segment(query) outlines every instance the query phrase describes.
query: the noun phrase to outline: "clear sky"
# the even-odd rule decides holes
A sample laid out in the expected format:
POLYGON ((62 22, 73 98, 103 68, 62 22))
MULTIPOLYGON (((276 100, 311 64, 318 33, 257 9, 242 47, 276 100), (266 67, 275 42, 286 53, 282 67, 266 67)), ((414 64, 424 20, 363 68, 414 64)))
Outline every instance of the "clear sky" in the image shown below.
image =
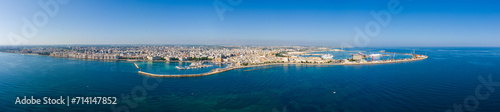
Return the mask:
MULTIPOLYGON (((55 2, 59 8, 49 7, 54 13, 46 12, 39 2, 50 2, 55 0, 0 0, 0 45, 10 45, 14 44, 29 45, 104 44, 230 44, 257 45, 310 45, 333 46, 346 45, 357 46, 356 41, 361 42, 368 46, 500 46, 500 2, 493 0, 398 0, 393 1, 389 0, 239 0, 211 0, 69 0, 65 5, 63 1, 55 2), (369 11, 387 11, 389 6, 397 6, 401 10, 398 14, 389 13, 392 19, 386 23, 383 27, 369 11), (361 41, 355 39, 358 34, 354 29, 357 27, 366 33, 365 26, 374 21, 380 28, 369 27, 372 32, 379 31, 374 35, 368 37, 370 41, 361 41), (24 19, 36 30, 35 34, 28 28, 24 19), (218 13, 216 9, 234 9, 223 13, 218 13), (399 5, 393 4, 399 1, 399 5), (14 34, 19 36, 8 36, 14 34), (222 8, 218 7, 226 5, 222 8)), ((379 16, 385 20, 387 16, 379 16)))

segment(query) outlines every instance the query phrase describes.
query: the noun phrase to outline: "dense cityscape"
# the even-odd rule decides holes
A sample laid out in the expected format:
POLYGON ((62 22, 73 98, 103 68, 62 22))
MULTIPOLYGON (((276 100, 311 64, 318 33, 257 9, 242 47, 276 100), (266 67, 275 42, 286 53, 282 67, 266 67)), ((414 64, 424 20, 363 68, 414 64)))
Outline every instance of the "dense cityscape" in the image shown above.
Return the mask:
POLYGON ((240 64, 254 64, 276 62, 299 62, 324 63, 329 61, 317 57, 303 58, 295 56, 291 56, 285 53, 292 52, 299 52, 324 51, 329 49, 325 47, 315 47, 293 46, 165 46, 132 45, 128 46, 34 46, 12 47, 1 47, 2 52, 42 55, 46 55, 55 57, 87 59, 104 60, 138 60, 161 61, 187 61, 210 60, 217 62, 234 62, 240 64))
MULTIPOLYGON (((53 57, 70 58, 101 60, 116 60, 139 61, 170 61, 174 62, 179 61, 184 61, 197 62, 207 60, 216 63, 230 63, 234 66, 241 66, 256 65, 270 63, 311 63, 316 64, 339 63, 364 63, 368 62, 364 58, 376 56, 380 56, 380 54, 372 54, 368 55, 362 54, 352 54, 352 58, 336 60, 332 58, 331 54, 309 54, 313 52, 330 51, 336 51, 340 52, 345 50, 340 48, 336 48, 305 46, 244 46, 230 45, 222 46, 172 45, 123 45, 119 46, 9 46, 1 47, 0 51, 4 52, 37 55, 45 55, 53 57), (301 55, 317 55, 319 56, 304 57, 301 55)), ((416 58, 424 58, 424 55, 411 54, 416 58)))

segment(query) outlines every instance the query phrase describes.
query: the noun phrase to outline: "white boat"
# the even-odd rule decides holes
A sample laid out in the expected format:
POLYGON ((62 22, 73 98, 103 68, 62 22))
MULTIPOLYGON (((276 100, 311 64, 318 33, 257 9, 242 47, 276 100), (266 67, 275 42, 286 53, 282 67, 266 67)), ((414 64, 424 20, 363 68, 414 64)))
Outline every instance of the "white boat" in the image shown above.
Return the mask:
POLYGON ((174 68, 181 70, 181 69, 185 69, 185 68, 177 66, 174 68))
POLYGON ((201 66, 203 64, 200 62, 194 62, 189 65, 192 67, 201 66))
POLYGON ((333 59, 334 56, 330 54, 325 54, 321 56, 321 58, 326 59, 333 59))

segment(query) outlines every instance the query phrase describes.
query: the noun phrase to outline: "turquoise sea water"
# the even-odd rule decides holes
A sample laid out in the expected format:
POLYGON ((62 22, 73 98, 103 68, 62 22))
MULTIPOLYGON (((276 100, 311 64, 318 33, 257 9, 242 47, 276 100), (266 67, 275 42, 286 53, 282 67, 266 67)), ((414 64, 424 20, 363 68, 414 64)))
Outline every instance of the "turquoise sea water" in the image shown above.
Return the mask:
MULTIPOLYGON (((412 62, 372 65, 330 66, 290 65, 282 65, 237 69, 211 76, 188 78, 155 78, 139 75, 132 62, 120 61, 107 62, 103 61, 89 61, 73 59, 63 59, 41 56, 0 53, 0 111, 108 111, 118 110, 141 111, 168 111, 175 112, 198 111, 211 111, 234 112, 246 111, 253 112, 332 112, 355 111, 393 111, 397 112, 418 111, 445 111, 453 108, 453 104, 463 104, 467 96, 474 96, 476 87, 482 83, 478 80, 479 75, 486 78, 491 75, 493 81, 500 82, 500 48, 365 48, 356 50, 370 51, 374 53, 380 50, 409 53, 414 49, 420 54, 426 54, 430 57, 425 60, 412 62), (119 101, 117 105, 44 105, 14 105, 16 98, 24 96, 45 97, 74 96, 105 96, 118 97, 119 101)), ((188 65, 188 63, 164 63, 136 62, 145 71, 164 74, 195 73, 209 71, 211 68, 197 70, 181 71, 172 68, 181 65, 188 65)), ((491 92, 490 96, 483 100, 479 100, 476 111, 500 111, 500 87, 494 87, 498 91, 491 92)), ((480 93, 489 92, 483 88, 480 93)))

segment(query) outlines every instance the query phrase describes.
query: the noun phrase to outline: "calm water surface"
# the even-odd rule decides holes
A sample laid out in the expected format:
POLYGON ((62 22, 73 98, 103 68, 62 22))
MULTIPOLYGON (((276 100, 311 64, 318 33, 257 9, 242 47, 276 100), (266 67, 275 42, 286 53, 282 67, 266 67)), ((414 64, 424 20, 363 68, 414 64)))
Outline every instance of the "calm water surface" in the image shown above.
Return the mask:
MULTIPOLYGON (((355 49, 374 53, 380 50, 409 53, 414 49, 420 54, 427 54, 429 59, 411 62, 375 65, 327 66, 281 65, 238 69, 210 76, 190 78, 153 78, 137 74, 138 69, 131 62, 119 61, 108 62, 104 61, 91 61, 72 59, 63 59, 41 56, 0 53, 0 110, 5 111, 51 111, 55 110, 72 111, 110 111, 114 110, 147 111, 170 111, 174 112, 201 111, 239 112, 243 111, 294 112, 324 112, 363 111, 442 111, 452 108, 453 104, 462 104, 466 96, 475 95, 476 87, 481 84, 477 78, 481 76, 486 77, 491 74, 494 81, 500 82, 500 48, 367 48, 355 49), (45 97, 74 96, 111 96, 119 98, 118 105, 72 105, 68 107, 64 105, 14 105, 15 98, 24 96, 45 97)), ((214 68, 181 71, 174 69, 175 66, 186 66, 190 63, 168 63, 136 62, 144 71, 165 74, 181 74, 200 73, 208 71, 214 68)), ((500 111, 500 91, 495 91, 485 100, 479 100, 477 111, 500 111)), ((488 92, 484 89, 481 93, 488 92)))

